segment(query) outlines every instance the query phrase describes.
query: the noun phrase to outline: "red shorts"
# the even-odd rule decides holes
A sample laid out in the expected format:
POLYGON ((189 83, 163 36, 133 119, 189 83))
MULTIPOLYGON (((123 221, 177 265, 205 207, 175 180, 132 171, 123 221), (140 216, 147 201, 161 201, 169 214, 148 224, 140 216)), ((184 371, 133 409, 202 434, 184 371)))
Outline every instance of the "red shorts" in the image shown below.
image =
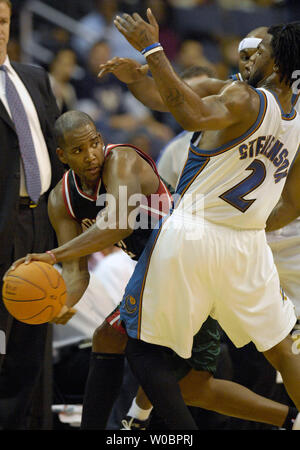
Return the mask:
POLYGON ((118 305, 113 311, 113 312, 109 314, 110 315, 106 317, 105 321, 116 330, 122 334, 126 335, 126 331, 124 327, 120 318, 120 305, 118 305))

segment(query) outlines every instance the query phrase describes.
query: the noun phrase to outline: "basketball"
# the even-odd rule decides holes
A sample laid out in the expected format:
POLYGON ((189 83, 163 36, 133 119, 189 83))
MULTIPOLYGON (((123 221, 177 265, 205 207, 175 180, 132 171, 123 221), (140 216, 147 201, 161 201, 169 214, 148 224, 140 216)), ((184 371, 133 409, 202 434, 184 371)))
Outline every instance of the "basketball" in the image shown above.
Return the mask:
POLYGON ((21 264, 15 270, 8 273, 4 280, 2 292, 4 303, 9 313, 15 318, 22 322, 29 324, 40 324, 48 322, 54 318, 60 311, 66 300, 66 288, 65 283, 61 275, 52 265, 38 261, 34 261, 28 264, 21 264))

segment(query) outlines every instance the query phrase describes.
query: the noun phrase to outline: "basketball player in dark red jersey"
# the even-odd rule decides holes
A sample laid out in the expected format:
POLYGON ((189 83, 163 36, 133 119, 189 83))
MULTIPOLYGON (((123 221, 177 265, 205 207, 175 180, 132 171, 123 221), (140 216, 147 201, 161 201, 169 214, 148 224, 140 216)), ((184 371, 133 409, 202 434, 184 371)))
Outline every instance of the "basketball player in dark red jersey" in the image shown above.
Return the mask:
MULTIPOLYGON (((146 197, 153 193, 163 193, 162 212, 167 212, 170 205, 170 199, 167 189, 158 177, 155 165, 151 159, 138 149, 123 145, 104 147, 102 139, 91 119, 83 113, 74 111, 63 114, 56 124, 56 135, 59 145, 57 152, 62 162, 71 168, 51 193, 49 201, 49 216, 56 231, 61 250, 67 247, 62 244, 72 241, 71 249, 76 249, 76 257, 70 253, 69 259, 63 261, 63 276, 66 282, 68 294, 67 305, 56 322, 65 323, 74 312, 70 307, 74 306, 80 299, 88 285, 89 275, 85 258, 78 258, 78 253, 86 254, 103 249, 122 240, 121 248, 126 249, 134 259, 138 258, 151 230, 133 230, 129 225, 126 229, 108 228, 101 230, 92 225, 87 233, 82 234, 82 226, 94 221, 101 207, 96 205, 98 195, 110 193, 119 201, 119 186, 126 186, 130 195, 142 192, 146 197), (75 242, 82 242, 79 252, 75 242)), ((256 395, 240 385, 223 380, 214 380, 205 357, 205 351, 211 362, 218 343, 209 332, 209 347, 200 355, 203 359, 200 370, 191 370, 185 360, 174 359, 177 371, 182 376, 190 370, 187 376, 182 379, 181 388, 188 404, 205 407, 222 413, 265 422, 280 426, 289 422, 297 414, 285 406, 256 395)), ((96 330, 93 340, 93 350, 83 414, 83 428, 104 428, 111 408, 117 395, 122 382, 124 357, 123 352, 127 340, 124 330, 118 320, 118 309, 96 330)), ((51 254, 31 255, 32 259, 38 259, 50 263, 54 263, 51 254)), ((110 213, 102 207, 105 215, 109 221, 110 213)), ((128 207, 128 217, 133 208, 128 207)), ((154 215, 158 218, 157 209, 154 215)))
MULTIPOLYGON (((159 216, 168 212, 171 205, 171 195, 158 175, 155 164, 152 159, 140 150, 130 145, 104 145, 101 135, 97 131, 92 119, 86 114, 76 111, 70 111, 59 118, 56 123, 55 131, 59 146, 57 153, 60 160, 70 168, 50 194, 48 209, 49 216, 57 234, 58 242, 64 244, 81 234, 88 224, 93 227, 97 237, 92 239, 87 235, 84 245, 84 256, 103 249, 115 244, 128 252, 132 259, 138 259, 148 237, 151 233, 151 219, 158 221, 159 216), (136 205, 130 206, 127 199, 134 194, 142 194, 148 203, 142 202, 139 214, 135 213, 136 205), (128 220, 133 214, 143 220, 146 229, 137 228, 133 229, 128 220), (105 221, 100 233, 98 227, 94 224, 100 210, 102 215, 97 219, 105 221), (119 207, 120 186, 123 188, 121 201, 125 203, 127 207, 119 207), (157 194, 162 202, 160 209, 156 210, 156 201, 157 197, 152 194, 157 194), (115 200, 106 207, 105 202, 110 198, 115 200)), ((78 302, 87 286, 89 278, 86 262, 81 259, 74 260, 73 256, 65 261, 63 267, 63 276, 66 281, 68 290, 67 307, 71 307, 78 302), (80 285, 80 290, 76 283, 76 279, 80 285), (84 278, 86 283, 81 283, 84 278), (72 276, 76 271, 76 277, 72 276)), ((60 323, 66 318, 62 313, 60 323)), ((44 258, 48 258, 52 255, 46 254, 44 258)))

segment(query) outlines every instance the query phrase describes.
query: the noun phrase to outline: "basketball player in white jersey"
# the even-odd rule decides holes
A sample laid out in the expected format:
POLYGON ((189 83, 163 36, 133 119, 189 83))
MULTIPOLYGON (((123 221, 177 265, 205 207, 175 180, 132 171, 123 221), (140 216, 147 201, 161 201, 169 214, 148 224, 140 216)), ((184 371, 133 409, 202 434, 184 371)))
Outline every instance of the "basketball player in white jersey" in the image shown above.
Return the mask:
MULTIPOLYGON (((170 217, 162 221, 160 229, 153 233, 127 287, 121 311, 130 338, 127 347, 127 356, 148 397, 172 429, 195 429, 195 424, 183 402, 179 391, 164 360, 165 347, 169 347, 184 358, 189 358, 193 336, 209 314, 214 316, 237 347, 252 341, 282 375, 288 393, 298 408, 300 404, 298 384, 300 373, 300 357, 292 352, 292 340, 289 334, 296 321, 293 303, 281 292, 278 274, 264 232, 266 220, 280 197, 289 168, 297 152, 300 140, 300 118, 291 106, 291 94, 292 74, 300 65, 298 48, 300 43, 300 26, 291 24, 271 27, 255 53, 248 83, 260 89, 252 89, 244 83, 232 83, 218 95, 202 99, 176 76, 159 43, 159 29, 152 12, 147 10, 148 24, 137 14, 115 18, 115 25, 131 44, 146 55, 150 70, 164 103, 183 128, 191 131, 204 130, 199 141, 191 145, 188 158, 176 191, 181 197, 170 217), (195 221, 200 209, 192 210, 196 194, 204 196, 204 220, 199 216, 196 231, 202 226, 203 236, 191 241, 182 225, 182 216, 195 221), (171 404, 176 412, 170 415, 171 404)), ((300 162, 296 160, 290 174, 298 170, 300 162)))
MULTIPOLYGON (((296 216, 297 218, 287 225, 278 229, 278 209, 275 209, 269 218, 267 224, 266 231, 277 230, 267 233, 267 239, 273 253, 275 263, 278 270, 281 284, 288 297, 294 302, 297 317, 299 322, 300 316, 300 223, 300 218, 296 216), (277 221, 273 220, 277 214, 277 221)), ((258 45, 267 32, 267 27, 261 27, 248 34, 246 38, 241 41, 239 48, 239 65, 240 73, 232 78, 234 79, 241 79, 247 81, 249 76, 249 60, 256 50, 258 45)), ((294 92, 292 98, 292 105, 300 114, 300 106, 299 93, 294 92)), ((285 213, 285 220, 281 223, 285 224, 291 218, 285 213)), ((293 215, 295 211, 293 207, 293 215)))
MULTIPOLYGON (((300 218, 296 218, 293 222, 283 228, 279 229, 277 224, 271 224, 272 215, 268 222, 266 231, 277 230, 267 233, 267 239, 272 251, 279 274, 282 287, 288 296, 293 302, 299 322, 300 312, 300 218)), ((109 72, 113 73, 122 81, 126 82, 132 93, 145 105, 158 111, 167 111, 151 78, 145 76, 147 72, 148 66, 142 66, 132 60, 121 58, 115 58, 100 66, 101 77, 109 72)), ((259 44, 267 32, 268 27, 260 27, 250 32, 239 44, 239 73, 232 76, 230 81, 224 81, 206 78, 199 81, 198 76, 188 84, 202 97, 209 95, 216 94, 233 80, 247 81, 249 76, 249 60, 256 51, 259 44)), ((171 186, 175 188, 181 172, 188 155, 190 141, 193 136, 193 132, 184 131, 170 142, 163 153, 158 163, 159 173, 171 186)), ((292 97, 292 106, 300 113, 300 101, 299 94, 294 93, 292 97)), ((280 223, 286 224, 289 219, 285 214, 286 220, 280 223)))
MULTIPOLYGON (((91 252, 90 245, 99 249, 106 248, 107 239, 112 239, 117 242, 123 232, 122 248, 127 250, 135 260, 140 255, 152 230, 136 231, 128 237, 126 230, 100 230, 96 227, 97 236, 93 233, 93 239, 89 238, 95 218, 104 205, 97 206, 97 193, 104 194, 119 182, 118 175, 113 169, 121 161, 122 168, 127 161, 126 153, 131 154, 130 160, 136 155, 136 160, 145 163, 141 172, 148 185, 147 189, 156 190, 156 185, 149 184, 149 179, 157 179, 157 172, 154 163, 138 149, 121 145, 110 145, 103 147, 103 142, 92 121, 86 114, 76 111, 69 111, 58 119, 55 126, 56 138, 60 146, 57 150, 59 158, 71 167, 51 193, 48 208, 51 221, 61 245, 58 250, 61 251, 64 243, 68 243, 68 258, 63 263, 63 273, 68 293, 67 303, 69 307, 73 306, 79 301, 89 282, 89 277, 85 259, 77 257, 78 248, 85 249, 86 254, 91 252), (82 235, 82 227, 86 228, 90 224, 90 228, 82 235), (99 241, 101 235, 106 236, 99 241)), ((245 419, 259 421, 288 429, 292 428, 297 416, 297 410, 257 395, 240 385, 224 380, 216 380, 213 375, 219 349, 218 332, 211 318, 197 335, 194 357, 196 361, 193 365, 179 358, 173 358, 177 374, 182 376, 181 387, 184 397, 188 404, 218 411, 223 414, 237 416, 245 419)), ((122 380, 124 357, 124 348, 127 342, 123 327, 119 324, 117 308, 95 332, 93 339, 93 349, 83 411, 83 427, 91 429, 103 429, 122 380)), ((65 307, 66 313, 55 319, 57 323, 64 323, 75 310, 65 307)), ((50 254, 30 255, 36 260, 54 263, 50 254)), ((168 213, 170 206, 167 196, 164 211, 168 213)), ((159 191, 166 193, 164 185, 160 180, 159 191)), ((136 420, 134 424, 130 424, 131 429, 138 428, 136 420)), ((128 176, 134 180, 134 174, 131 169, 128 176)), ((144 404, 149 401, 144 398, 144 404)), ((24 258, 17 263, 23 262, 24 258)), ((140 428, 145 424, 141 423, 140 428)))

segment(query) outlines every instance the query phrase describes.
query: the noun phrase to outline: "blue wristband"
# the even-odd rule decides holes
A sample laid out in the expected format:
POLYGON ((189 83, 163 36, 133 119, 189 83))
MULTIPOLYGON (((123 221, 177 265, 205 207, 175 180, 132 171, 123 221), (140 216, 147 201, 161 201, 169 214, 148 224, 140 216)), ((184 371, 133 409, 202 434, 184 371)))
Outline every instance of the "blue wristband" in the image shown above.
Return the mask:
POLYGON ((142 56, 143 55, 150 50, 151 50, 157 47, 161 46, 161 44, 159 43, 155 43, 145 48, 141 51, 142 56))

